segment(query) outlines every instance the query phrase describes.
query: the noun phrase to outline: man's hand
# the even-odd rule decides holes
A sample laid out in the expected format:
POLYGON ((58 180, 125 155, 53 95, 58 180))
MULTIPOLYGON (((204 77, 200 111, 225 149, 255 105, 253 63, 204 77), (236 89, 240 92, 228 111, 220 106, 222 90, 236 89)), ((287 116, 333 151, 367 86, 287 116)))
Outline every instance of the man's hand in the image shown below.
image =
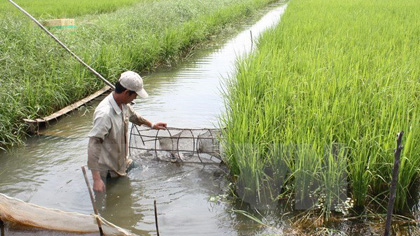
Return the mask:
POLYGON ((100 175, 99 171, 92 171, 93 183, 93 190, 97 192, 105 192, 106 190, 105 184, 104 183, 100 175))
POLYGON ((93 186, 93 190, 97 192, 105 192, 106 190, 104 182, 103 183, 102 179, 98 179, 100 180, 94 180, 93 186))
POLYGON ((167 123, 161 122, 157 122, 159 123, 155 123, 152 128, 155 129, 166 129, 167 127, 167 123))

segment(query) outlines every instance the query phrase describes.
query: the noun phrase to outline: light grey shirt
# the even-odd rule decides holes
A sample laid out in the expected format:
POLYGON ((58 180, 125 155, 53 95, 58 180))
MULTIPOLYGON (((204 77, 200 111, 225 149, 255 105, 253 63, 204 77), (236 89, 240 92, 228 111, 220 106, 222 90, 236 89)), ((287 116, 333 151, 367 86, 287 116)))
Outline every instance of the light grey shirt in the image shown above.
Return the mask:
POLYGON ((117 105, 112 92, 99 104, 94 113, 93 128, 89 133, 88 162, 88 167, 92 170, 96 170, 100 171, 102 176, 107 174, 109 172, 113 176, 125 176, 127 168, 132 161, 128 155, 128 123, 130 121, 138 125, 146 124, 148 121, 136 113, 130 105, 123 104, 122 109, 117 105))

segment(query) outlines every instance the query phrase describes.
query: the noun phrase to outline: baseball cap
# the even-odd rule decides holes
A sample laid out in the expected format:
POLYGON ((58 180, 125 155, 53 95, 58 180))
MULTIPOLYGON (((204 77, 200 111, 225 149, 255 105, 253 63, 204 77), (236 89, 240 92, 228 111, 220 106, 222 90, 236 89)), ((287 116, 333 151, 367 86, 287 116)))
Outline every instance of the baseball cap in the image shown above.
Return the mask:
POLYGON ((142 98, 144 98, 148 97, 148 93, 144 90, 143 85, 143 81, 141 77, 138 73, 131 71, 126 71, 121 74, 119 81, 122 86, 127 89, 136 92, 136 94, 142 98))

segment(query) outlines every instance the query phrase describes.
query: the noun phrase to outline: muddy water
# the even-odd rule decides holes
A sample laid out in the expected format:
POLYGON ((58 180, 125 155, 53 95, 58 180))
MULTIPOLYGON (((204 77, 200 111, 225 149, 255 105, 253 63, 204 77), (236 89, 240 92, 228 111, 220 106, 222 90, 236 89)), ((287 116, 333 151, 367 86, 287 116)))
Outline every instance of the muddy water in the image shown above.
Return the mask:
MULTIPOLYGON (((120 178, 107 184, 107 194, 96 196, 101 215, 111 222, 140 235, 155 234, 153 200, 157 201, 160 234, 165 235, 240 235, 251 234, 261 230, 256 223, 231 210, 236 207, 219 197, 228 192, 228 183, 226 179, 226 169, 219 165, 178 164, 141 160, 135 160, 140 165, 130 172, 128 178, 120 178)), ((147 91, 151 96, 147 99, 138 101, 134 107, 140 113, 152 121, 164 121, 173 127, 209 128, 218 126, 217 119, 223 111, 223 102, 221 90, 224 79, 233 74, 236 57, 250 51, 254 41, 261 32, 277 23, 285 9, 285 5, 276 4, 261 13, 262 18, 258 21, 248 22, 241 28, 238 34, 219 39, 209 48, 197 51, 192 57, 173 68, 160 71, 144 76, 147 91)), ((29 138, 24 147, 17 148, 8 153, 2 153, 0 160, 0 192, 12 197, 47 207, 89 214, 93 213, 90 200, 80 167, 86 163, 87 155, 87 134, 91 127, 94 105, 83 107, 42 132, 40 136, 29 138)), ((5 232, 16 235, 30 235, 35 232, 11 232, 5 232)))

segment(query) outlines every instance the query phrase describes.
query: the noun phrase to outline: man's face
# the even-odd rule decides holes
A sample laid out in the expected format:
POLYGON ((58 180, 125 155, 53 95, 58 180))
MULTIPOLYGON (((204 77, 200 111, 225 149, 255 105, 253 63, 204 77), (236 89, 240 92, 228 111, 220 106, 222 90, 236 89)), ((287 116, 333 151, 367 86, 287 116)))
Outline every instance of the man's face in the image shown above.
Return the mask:
POLYGON ((122 93, 124 93, 125 100, 124 103, 127 104, 131 103, 133 100, 137 98, 137 94, 136 93, 132 93, 130 96, 130 91, 126 90, 122 93))

